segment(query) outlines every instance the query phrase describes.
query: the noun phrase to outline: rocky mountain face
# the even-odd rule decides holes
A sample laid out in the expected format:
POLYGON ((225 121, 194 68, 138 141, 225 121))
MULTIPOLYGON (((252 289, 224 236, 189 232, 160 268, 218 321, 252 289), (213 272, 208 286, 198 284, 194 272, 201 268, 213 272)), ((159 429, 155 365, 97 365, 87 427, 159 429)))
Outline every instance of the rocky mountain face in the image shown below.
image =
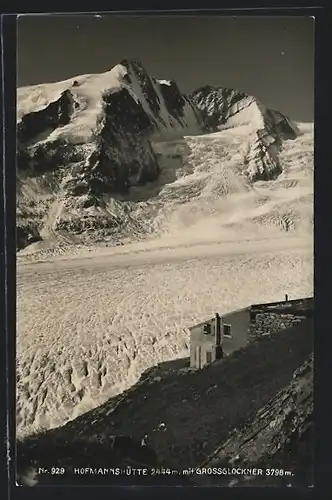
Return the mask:
POLYGON ((218 87, 206 86, 195 91, 191 96, 192 101, 200 112, 207 131, 213 132, 227 128, 241 126, 246 126, 245 140, 248 144, 247 154, 244 159, 247 173, 251 180, 268 180, 277 177, 282 171, 279 155, 283 140, 295 139, 300 133, 299 128, 280 112, 268 109, 255 98, 237 90, 218 87))
POLYGON ((19 249, 36 240, 63 240, 76 243, 75 235, 86 233, 111 234, 121 231, 121 226, 137 222, 128 220, 124 210, 114 207, 114 198, 129 197, 133 188, 159 181, 162 164, 153 144, 218 130, 222 127, 245 125, 249 127, 244 140, 248 142, 247 154, 242 160, 248 175, 253 180, 274 178, 282 170, 277 156, 283 139, 295 138, 298 132, 295 126, 280 113, 265 109, 255 99, 233 90, 206 87, 198 90, 189 97, 182 94, 175 81, 152 78, 137 60, 124 60, 108 72, 101 74, 82 75, 65 81, 20 88, 17 94, 17 245, 19 249), (119 210, 119 217, 113 216, 119 210))

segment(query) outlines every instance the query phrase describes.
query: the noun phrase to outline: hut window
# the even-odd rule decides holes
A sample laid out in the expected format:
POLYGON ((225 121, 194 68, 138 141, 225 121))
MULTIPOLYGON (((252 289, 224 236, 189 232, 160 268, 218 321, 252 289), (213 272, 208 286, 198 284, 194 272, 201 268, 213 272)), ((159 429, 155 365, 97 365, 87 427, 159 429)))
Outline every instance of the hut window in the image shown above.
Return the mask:
POLYGON ((223 335, 226 337, 232 337, 231 329, 231 325, 225 324, 223 326, 223 335))
POLYGON ((204 325, 203 330, 204 334, 210 334, 211 332, 211 324, 207 323, 205 324, 204 325))

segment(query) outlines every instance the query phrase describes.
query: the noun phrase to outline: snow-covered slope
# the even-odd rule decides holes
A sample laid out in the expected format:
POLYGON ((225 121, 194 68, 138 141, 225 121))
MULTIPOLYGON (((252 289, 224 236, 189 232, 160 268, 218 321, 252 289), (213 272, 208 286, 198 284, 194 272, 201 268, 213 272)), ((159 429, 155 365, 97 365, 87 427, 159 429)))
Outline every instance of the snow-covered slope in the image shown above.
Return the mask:
POLYGON ((190 98, 182 94, 174 80, 158 80, 150 76, 141 64, 134 60, 125 60, 106 73, 82 75, 62 82, 32 86, 18 89, 18 124, 17 203, 18 247, 23 248, 34 241, 28 250, 109 240, 112 245, 126 238, 154 237, 167 232, 168 211, 183 198, 182 192, 186 192, 186 202, 201 193, 204 185, 204 197, 210 188, 221 201, 229 187, 240 189, 242 185, 250 186, 256 181, 276 179, 284 170, 280 154, 285 139, 295 139, 299 134, 298 128, 280 113, 266 109, 255 99, 233 90, 206 87, 195 92, 190 98), (214 150, 213 158, 208 158, 195 170, 198 159, 195 150, 207 147, 214 150), (206 133, 221 130, 225 133, 211 137, 206 133), (229 184, 218 191, 219 182, 229 184), (213 170, 207 165, 213 161, 213 170), (172 204, 167 198, 171 192, 172 204), (233 167, 228 169, 230 159, 233 167))
MULTIPOLYGON (((178 179, 165 185, 158 195, 159 209, 153 219, 154 233, 158 232, 171 238, 175 241, 216 242, 243 239, 251 240, 262 237, 286 236, 293 233, 312 235, 313 219, 313 128, 311 124, 300 124, 301 135, 295 141, 286 141, 279 157, 284 169, 276 178, 252 182, 246 174, 242 158, 246 154, 248 129, 245 125, 198 137, 187 137, 181 142, 173 143, 173 148, 186 153, 183 167, 177 169, 178 179)), ((166 145, 158 144, 159 149, 163 147, 165 156, 166 145)), ((166 146, 171 149, 171 143, 166 146)))

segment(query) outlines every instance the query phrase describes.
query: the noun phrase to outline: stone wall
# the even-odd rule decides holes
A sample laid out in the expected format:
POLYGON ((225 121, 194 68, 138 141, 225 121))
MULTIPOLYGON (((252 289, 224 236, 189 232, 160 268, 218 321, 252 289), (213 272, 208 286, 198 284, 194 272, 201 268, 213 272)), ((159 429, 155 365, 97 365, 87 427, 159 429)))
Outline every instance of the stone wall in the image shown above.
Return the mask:
POLYGON ((263 335, 275 333, 278 331, 286 329, 303 321, 306 317, 301 315, 297 315, 288 313, 266 312, 258 312, 252 316, 249 331, 249 338, 253 339, 263 335))

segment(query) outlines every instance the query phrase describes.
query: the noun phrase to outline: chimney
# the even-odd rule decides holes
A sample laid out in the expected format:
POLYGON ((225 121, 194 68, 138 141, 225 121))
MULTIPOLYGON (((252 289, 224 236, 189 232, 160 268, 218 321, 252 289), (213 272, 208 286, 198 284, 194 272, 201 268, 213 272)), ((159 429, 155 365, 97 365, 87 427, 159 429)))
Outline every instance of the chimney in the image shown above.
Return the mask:
POLYGON ((218 313, 216 313, 215 318, 215 322, 216 340, 216 346, 220 346, 221 344, 221 319, 218 313))
POLYGON ((216 359, 219 359, 223 357, 222 341, 221 334, 221 319, 218 313, 217 312, 215 316, 215 320, 216 342, 216 359))

